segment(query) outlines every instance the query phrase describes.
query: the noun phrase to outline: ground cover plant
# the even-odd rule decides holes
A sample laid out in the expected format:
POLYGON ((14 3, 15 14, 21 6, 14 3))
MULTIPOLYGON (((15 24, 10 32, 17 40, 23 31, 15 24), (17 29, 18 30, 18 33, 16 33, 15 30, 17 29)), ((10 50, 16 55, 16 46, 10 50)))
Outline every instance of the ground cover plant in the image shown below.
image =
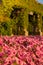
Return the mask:
POLYGON ((28 37, 24 36, 0 36, 0 65, 43 65, 43 36, 26 36, 28 37))

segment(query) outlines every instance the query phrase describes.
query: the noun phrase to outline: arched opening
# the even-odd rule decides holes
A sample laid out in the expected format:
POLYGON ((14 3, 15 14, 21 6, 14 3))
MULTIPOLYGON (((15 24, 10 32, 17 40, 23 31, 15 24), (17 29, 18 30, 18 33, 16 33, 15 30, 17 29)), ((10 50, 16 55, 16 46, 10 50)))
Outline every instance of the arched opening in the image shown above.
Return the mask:
POLYGON ((14 8, 14 9, 11 13, 10 18, 13 19, 16 24, 15 25, 12 29, 13 34, 16 35, 24 35, 24 33, 23 28, 24 30, 23 26, 22 22, 23 24, 23 15, 24 9, 22 8, 14 8), (16 26, 16 29, 13 28, 16 26))
POLYGON ((39 15, 35 12, 32 13, 34 14, 30 14, 28 15, 29 21, 29 35, 40 35, 38 28, 38 19, 37 15, 39 15))

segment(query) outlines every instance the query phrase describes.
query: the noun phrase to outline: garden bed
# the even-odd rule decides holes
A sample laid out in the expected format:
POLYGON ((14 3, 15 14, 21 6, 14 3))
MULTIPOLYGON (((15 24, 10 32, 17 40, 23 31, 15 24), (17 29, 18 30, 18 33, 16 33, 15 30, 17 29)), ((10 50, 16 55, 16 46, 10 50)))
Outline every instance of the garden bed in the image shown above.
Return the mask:
POLYGON ((0 36, 0 65, 43 65, 43 36, 26 36, 28 37, 24 36, 0 36))

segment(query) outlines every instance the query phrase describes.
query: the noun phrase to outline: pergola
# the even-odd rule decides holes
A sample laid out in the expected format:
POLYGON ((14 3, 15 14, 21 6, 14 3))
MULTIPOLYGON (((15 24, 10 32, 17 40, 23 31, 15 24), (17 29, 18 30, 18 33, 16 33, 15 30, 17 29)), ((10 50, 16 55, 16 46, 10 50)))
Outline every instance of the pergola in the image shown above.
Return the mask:
MULTIPOLYGON (((12 19, 16 19, 15 18, 20 16, 17 16, 22 13, 23 14, 24 18, 23 16, 21 20, 23 19, 23 26, 25 34, 25 35, 29 35, 30 33, 29 34, 30 30, 29 24, 31 24, 32 24, 33 28, 33 32, 30 32, 34 34, 35 32, 40 32, 38 34, 42 35, 43 30, 42 32, 43 19, 42 21, 43 17, 43 4, 38 3, 36 0, 23 0, 25 1, 20 0, 16 1, 18 0, 15 0, 13 5, 11 6, 13 9, 11 12, 10 18, 12 19), (33 23, 36 22, 36 24, 33 23), (32 23, 30 23, 30 22, 31 22, 32 23), (21 13, 20 13, 20 12, 21 12, 21 13)), ((20 25, 18 29, 21 30, 20 25)), ((19 22, 20 24, 20 19, 19 22)), ((8 6, 8 8, 9 8, 9 7, 8 6)), ((9 11, 10 13, 10 10, 9 11)), ((5 14, 5 13, 4 12, 4 14, 5 14)), ((32 28, 32 27, 31 26, 31 28, 32 28)), ((38 33, 36 33, 36 34, 37 34, 38 33)))

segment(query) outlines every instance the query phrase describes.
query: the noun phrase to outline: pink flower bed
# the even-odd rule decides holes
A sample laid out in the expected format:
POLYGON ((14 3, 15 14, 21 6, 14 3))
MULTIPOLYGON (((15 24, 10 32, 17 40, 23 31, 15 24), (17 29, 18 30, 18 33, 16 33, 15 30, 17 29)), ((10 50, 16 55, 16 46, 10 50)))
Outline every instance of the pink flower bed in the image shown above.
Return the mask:
POLYGON ((8 36, 1 36, 0 39, 0 65, 43 65, 43 35, 42 37, 40 36, 28 36, 30 37, 22 36, 10 36, 12 37, 8 36))

